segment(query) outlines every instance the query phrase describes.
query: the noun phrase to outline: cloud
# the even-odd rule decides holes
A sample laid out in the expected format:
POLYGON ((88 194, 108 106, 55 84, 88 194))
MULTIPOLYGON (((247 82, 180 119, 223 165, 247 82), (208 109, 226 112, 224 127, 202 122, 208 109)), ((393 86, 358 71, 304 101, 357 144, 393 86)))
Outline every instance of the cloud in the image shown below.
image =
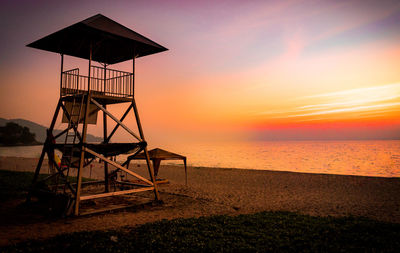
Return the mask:
POLYGON ((297 99, 299 104, 285 110, 264 112, 257 114, 270 118, 280 119, 295 118, 301 119, 307 117, 307 120, 320 120, 322 115, 329 116, 329 115, 342 116, 343 118, 350 117, 349 113, 364 113, 364 117, 369 114, 373 116, 385 115, 386 113, 393 112, 393 108, 397 108, 400 107, 400 83, 391 84, 378 86, 344 90, 307 96, 297 99))
POLYGON ((333 6, 331 6, 332 10, 325 10, 324 13, 318 13, 318 15, 329 15, 330 22, 328 22, 320 32, 315 34, 311 39, 312 44, 323 40, 327 40, 342 33, 378 22, 387 18, 393 14, 400 12, 400 3, 397 1, 369 1, 361 2, 357 0, 353 1, 338 2, 333 6))
POLYGON ((321 110, 313 112, 301 114, 291 115, 286 116, 288 117, 298 117, 311 116, 318 115, 331 114, 345 112, 346 112, 369 111, 377 109, 388 108, 398 106, 400 106, 400 102, 397 102, 393 103, 385 103, 374 105, 367 105, 351 107, 340 108, 336 108, 328 110, 321 110))
POLYGON ((400 83, 396 83, 392 84, 383 85, 379 86, 367 87, 353 89, 338 91, 327 93, 306 96, 299 99, 320 98, 330 98, 328 97, 335 98, 343 97, 356 96, 365 96, 367 95, 379 98, 383 95, 393 96, 393 94, 395 94, 400 95, 400 83))

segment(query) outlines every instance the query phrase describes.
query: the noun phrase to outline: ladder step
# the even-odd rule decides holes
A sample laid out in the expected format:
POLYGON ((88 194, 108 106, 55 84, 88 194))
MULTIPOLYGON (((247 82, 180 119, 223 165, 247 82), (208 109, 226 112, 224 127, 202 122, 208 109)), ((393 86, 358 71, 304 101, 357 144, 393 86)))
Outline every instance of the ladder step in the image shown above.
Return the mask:
POLYGON ((71 107, 70 108, 69 116, 70 116, 68 124, 69 129, 67 132, 65 137, 64 148, 63 156, 65 161, 64 160, 63 164, 69 167, 71 166, 73 157, 73 153, 79 138, 79 132, 77 132, 79 127, 79 124, 82 120, 82 115, 84 112, 84 96, 83 96, 79 98, 73 98, 71 107), (71 149, 68 152, 67 149, 71 149), (70 154, 65 154, 68 153, 70 154))

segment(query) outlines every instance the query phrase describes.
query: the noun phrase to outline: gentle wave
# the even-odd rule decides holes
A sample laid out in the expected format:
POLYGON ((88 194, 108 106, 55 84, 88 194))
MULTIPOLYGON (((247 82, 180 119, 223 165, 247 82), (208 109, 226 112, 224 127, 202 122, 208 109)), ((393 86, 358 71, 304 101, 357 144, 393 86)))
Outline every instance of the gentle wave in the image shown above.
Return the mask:
MULTIPOLYGON (((391 141, 384 140, 382 141, 300 141, 252 142, 208 143, 179 143, 172 145, 159 146, 160 148, 187 156, 189 166, 195 166, 233 168, 300 172, 351 175, 390 177, 400 177, 400 141, 395 140, 391 141)), ((38 158, 41 152, 42 146, 30 146, 28 147, 0 147, 0 156, 10 156, 38 158)))

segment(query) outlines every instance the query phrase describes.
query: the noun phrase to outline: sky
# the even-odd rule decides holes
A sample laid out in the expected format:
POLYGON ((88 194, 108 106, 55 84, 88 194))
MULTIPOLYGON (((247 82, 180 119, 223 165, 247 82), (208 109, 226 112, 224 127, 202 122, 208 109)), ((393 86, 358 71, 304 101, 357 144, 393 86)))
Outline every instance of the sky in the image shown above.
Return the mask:
MULTIPOLYGON (((135 95, 147 141, 162 142, 189 140, 297 140, 400 139, 400 1, 394 1, 151 1, 15 1, 2 1, 0 22, 2 29, 0 53, 0 118, 23 118, 47 126, 49 125, 59 97, 60 56, 54 53, 28 48, 27 44, 98 13, 102 14, 165 46, 169 51, 137 59, 136 66, 135 95)), ((87 61, 65 57, 65 69, 87 68, 87 61)), ((119 118, 127 105, 116 105, 109 109, 119 118)), ((109 66, 114 69, 131 70, 131 62, 109 66)), ((102 128, 90 126, 89 132, 101 136, 102 128)), ((116 137, 122 140, 127 136, 121 130, 116 137)), ((126 120, 127 125, 134 125, 133 115, 126 120)), ((65 127, 58 121, 56 128, 65 127)))

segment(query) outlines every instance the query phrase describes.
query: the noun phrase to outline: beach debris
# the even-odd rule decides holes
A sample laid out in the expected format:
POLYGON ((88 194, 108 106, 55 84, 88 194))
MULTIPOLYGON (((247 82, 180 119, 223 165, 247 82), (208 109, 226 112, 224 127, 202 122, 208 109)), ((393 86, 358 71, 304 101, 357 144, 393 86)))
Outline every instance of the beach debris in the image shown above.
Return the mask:
POLYGON ((118 242, 118 237, 113 235, 113 236, 110 237, 110 240, 116 243, 118 242))

